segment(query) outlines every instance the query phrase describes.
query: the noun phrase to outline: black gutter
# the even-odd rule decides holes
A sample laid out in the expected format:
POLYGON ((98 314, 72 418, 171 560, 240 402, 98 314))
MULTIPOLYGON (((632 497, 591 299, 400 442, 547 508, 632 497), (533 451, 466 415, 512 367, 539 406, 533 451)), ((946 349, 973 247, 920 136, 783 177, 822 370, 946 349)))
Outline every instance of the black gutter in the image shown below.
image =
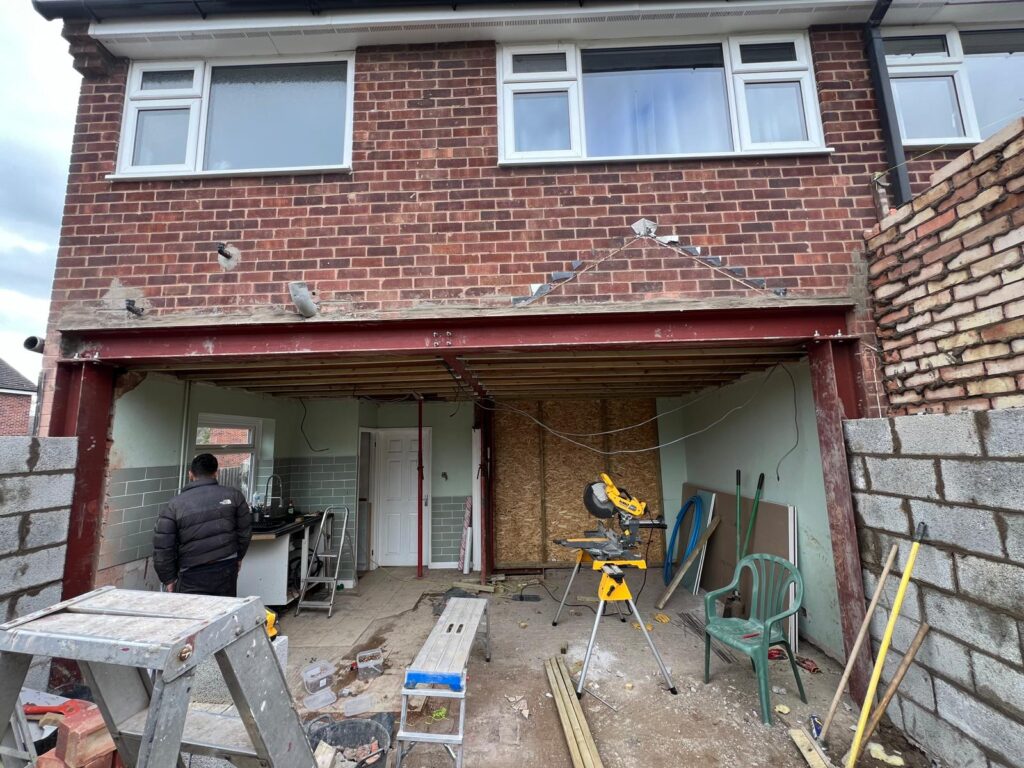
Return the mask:
POLYGON ((62 19, 97 21, 135 18, 182 17, 206 18, 213 15, 278 13, 298 12, 316 14, 323 11, 349 11, 391 8, 407 8, 438 7, 456 9, 460 7, 483 5, 513 5, 518 3, 508 0, 410 0, 32 0, 35 10, 47 20, 62 19))
POLYGON ((911 200, 912 196, 904 149, 886 59, 884 42, 880 26, 893 0, 877 0, 871 15, 864 28, 866 51, 876 98, 888 160, 890 181, 893 187, 893 199, 897 206, 903 205, 911 200))

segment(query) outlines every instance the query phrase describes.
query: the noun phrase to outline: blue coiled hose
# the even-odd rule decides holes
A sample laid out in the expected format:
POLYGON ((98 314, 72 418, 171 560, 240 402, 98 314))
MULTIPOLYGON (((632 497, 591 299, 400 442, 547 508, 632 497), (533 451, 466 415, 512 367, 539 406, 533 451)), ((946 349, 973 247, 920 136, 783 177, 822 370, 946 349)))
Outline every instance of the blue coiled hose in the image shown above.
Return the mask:
POLYGON ((675 550, 679 530, 688 510, 693 507, 694 524, 691 536, 681 560, 684 561, 692 553, 700 537, 703 514, 703 501, 698 495, 694 495, 683 505, 678 514, 671 534, 666 552, 663 568, 663 578, 666 585, 670 583, 673 577, 675 567, 673 554, 675 550))

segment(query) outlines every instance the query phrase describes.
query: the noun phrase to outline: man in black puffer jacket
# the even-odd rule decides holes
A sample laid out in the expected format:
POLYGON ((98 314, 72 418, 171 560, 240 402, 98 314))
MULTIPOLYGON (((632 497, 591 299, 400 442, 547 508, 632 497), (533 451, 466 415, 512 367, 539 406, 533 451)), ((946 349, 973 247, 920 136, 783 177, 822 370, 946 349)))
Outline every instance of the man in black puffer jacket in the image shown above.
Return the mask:
POLYGON ((209 453, 196 456, 191 463, 188 484, 162 508, 156 523, 154 539, 154 565, 159 578, 169 591, 235 597, 237 589, 237 574, 251 538, 251 511, 240 490, 219 485, 217 479, 218 461, 209 453))

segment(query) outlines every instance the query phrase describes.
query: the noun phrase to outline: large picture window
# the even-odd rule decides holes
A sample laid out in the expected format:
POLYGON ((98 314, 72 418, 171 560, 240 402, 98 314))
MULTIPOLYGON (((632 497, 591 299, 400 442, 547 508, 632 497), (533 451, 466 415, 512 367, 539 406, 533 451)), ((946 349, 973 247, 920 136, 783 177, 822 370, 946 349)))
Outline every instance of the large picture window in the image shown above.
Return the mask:
POLYGON ((224 174, 346 168, 350 163, 352 92, 352 58, 347 56, 315 61, 177 62, 133 62, 130 74, 118 169, 120 175, 135 176, 224 174))
POLYGON ((502 84, 501 115, 502 160, 507 162, 712 156, 746 153, 763 154, 825 150, 806 36, 790 34, 675 44, 644 45, 572 44, 505 47, 498 54, 502 84))
POLYGON ((974 144, 995 133, 1012 120, 1024 114, 1024 29, 996 30, 900 29, 885 32, 884 39, 894 99, 903 140, 909 146, 934 146, 942 144, 974 144))

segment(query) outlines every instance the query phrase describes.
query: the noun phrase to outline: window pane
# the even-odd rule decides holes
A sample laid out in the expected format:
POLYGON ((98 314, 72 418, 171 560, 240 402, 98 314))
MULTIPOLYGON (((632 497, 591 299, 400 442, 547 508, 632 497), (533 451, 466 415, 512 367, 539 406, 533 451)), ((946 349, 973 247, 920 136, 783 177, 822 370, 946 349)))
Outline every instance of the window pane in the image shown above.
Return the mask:
POLYGON ((563 72, 567 70, 566 52, 553 52, 551 53, 527 54, 514 54, 512 58, 513 72, 517 74, 529 73, 563 72))
POLYGON ((248 498, 251 494, 253 457, 251 452, 237 453, 228 453, 214 452, 218 462, 218 469, 217 478, 220 485, 238 489, 248 498))
POLYGON ((342 164, 344 160, 347 73, 345 61, 327 63, 257 66, 215 67, 212 72, 204 167, 208 170, 279 168, 342 164))
POLYGON ((193 85, 193 70, 187 68, 186 70, 152 71, 143 71, 141 81, 141 90, 191 89, 193 85))
POLYGON ((797 61, 795 42, 778 42, 774 43, 740 44, 740 55, 742 63, 749 64, 797 61))
POLYGON ((803 102, 800 82, 780 82, 748 83, 745 88, 745 92, 751 138, 754 143, 767 143, 801 141, 807 140, 807 132, 803 109, 803 102))
POLYGON ((943 55, 947 54, 946 35, 930 35, 928 36, 883 36, 886 55, 893 56, 934 55, 938 54, 943 55))
POLYGON ((555 92, 518 92, 513 95, 514 127, 516 152, 525 152, 571 150, 571 143, 568 92, 563 91, 555 92))
POLYGON ((133 166, 181 165, 185 163, 188 137, 190 109, 186 108, 139 110, 137 119, 132 162, 133 166))
POLYGON ((896 78, 892 80, 894 97, 901 127, 905 139, 924 139, 957 137, 965 135, 953 78, 949 76, 931 76, 932 77, 896 78))
POLYGON ((732 145, 723 56, 720 44, 696 46, 625 49, 590 50, 582 53, 584 98, 588 155, 596 157, 731 151, 732 145))
POLYGON ((998 53, 999 54, 1024 52, 1024 29, 1013 29, 1011 30, 1004 30, 961 32, 960 37, 965 55, 998 53))
POLYGON ((252 429, 245 427, 201 426, 197 428, 196 446, 211 445, 251 445, 253 441, 252 429))
POLYGON ((983 139, 998 131, 1014 118, 1024 114, 1024 51, 1023 53, 974 55, 966 56, 966 68, 973 98, 980 134, 983 139))

